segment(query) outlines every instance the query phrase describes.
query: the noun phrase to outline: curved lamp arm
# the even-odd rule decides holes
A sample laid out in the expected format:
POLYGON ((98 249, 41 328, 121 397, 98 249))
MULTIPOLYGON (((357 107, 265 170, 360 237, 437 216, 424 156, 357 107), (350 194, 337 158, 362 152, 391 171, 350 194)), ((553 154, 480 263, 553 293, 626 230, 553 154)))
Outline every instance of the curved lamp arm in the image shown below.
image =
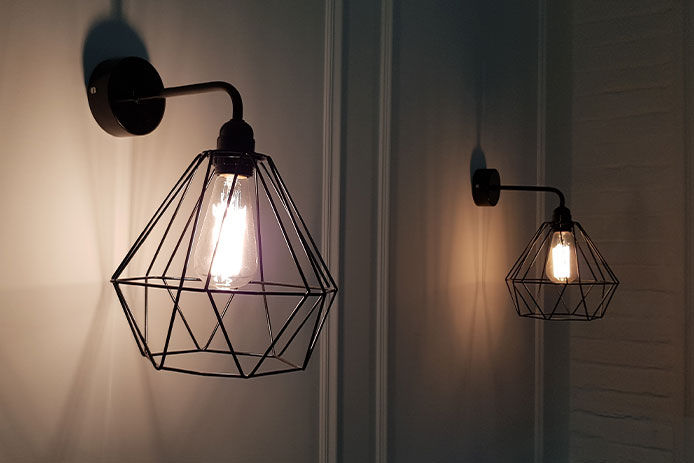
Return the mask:
POLYGON ((229 96, 233 105, 232 119, 243 120, 243 105, 241 96, 238 90, 232 84, 221 81, 213 81, 211 82, 199 83, 167 88, 163 88, 159 93, 145 96, 135 96, 131 98, 126 98, 118 100, 118 102, 127 102, 140 103, 144 101, 186 95, 208 93, 218 91, 225 91, 229 96))
POLYGON ((559 208, 565 209, 565 196, 560 190, 554 187, 547 186, 501 185, 498 170, 494 169, 478 169, 473 173, 472 188, 473 200, 477 206, 495 206, 498 202, 502 190, 547 192, 556 194, 560 200, 559 208))
POLYGON ((147 60, 137 57, 108 59, 97 65, 90 77, 87 88, 87 96, 92 114, 99 125, 107 132, 115 136, 145 135, 153 131, 160 123, 164 114, 166 98, 170 97, 219 91, 224 91, 230 96, 233 105, 232 122, 222 133, 224 139, 228 139, 230 134, 236 137, 240 134, 244 140, 239 146, 246 148, 251 146, 252 130, 243 120, 243 105, 240 93, 234 86, 226 82, 217 81, 165 88, 157 71, 147 60))
POLYGON ((556 194, 558 197, 560 202, 559 207, 565 207, 565 198, 562 192, 558 189, 554 187, 544 186, 532 186, 510 185, 500 185, 498 190, 532 191, 547 192, 556 194))

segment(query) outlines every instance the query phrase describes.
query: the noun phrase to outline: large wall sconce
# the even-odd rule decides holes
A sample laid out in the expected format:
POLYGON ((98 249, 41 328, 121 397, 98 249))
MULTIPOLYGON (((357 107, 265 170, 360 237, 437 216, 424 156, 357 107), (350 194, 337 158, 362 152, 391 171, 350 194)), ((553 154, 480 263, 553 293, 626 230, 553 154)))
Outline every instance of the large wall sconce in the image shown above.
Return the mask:
POLYGON ((202 375, 247 378, 305 369, 338 288, 271 157, 256 152, 252 128, 244 121, 241 96, 234 86, 224 82, 213 82, 165 88, 155 68, 144 59, 129 57, 102 62, 94 71, 87 87, 88 100, 93 117, 105 131, 115 136, 144 135, 154 130, 163 117, 166 97, 224 90, 230 97, 233 105, 233 117, 221 127, 216 149, 204 151, 196 156, 165 198, 117 268, 111 280, 140 351, 156 369, 202 375))
POLYGON ((535 191, 555 193, 559 199, 559 206, 554 210, 552 220, 542 224, 506 276, 506 283, 516 310, 520 316, 550 320, 592 320, 603 317, 618 285, 619 281, 581 225, 572 220, 570 211, 565 205, 564 195, 557 188, 542 186, 522 186, 502 185, 497 169, 480 169, 474 172, 472 183, 473 200, 477 206, 496 206, 502 190, 535 191))

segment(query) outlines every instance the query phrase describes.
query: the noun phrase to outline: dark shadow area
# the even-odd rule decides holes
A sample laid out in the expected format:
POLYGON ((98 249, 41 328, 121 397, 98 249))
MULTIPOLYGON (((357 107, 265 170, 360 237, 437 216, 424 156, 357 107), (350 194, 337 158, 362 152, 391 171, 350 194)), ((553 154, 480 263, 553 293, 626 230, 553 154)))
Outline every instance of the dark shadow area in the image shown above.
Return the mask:
POLYGON ((93 70, 101 61, 116 57, 135 56, 149 60, 149 56, 145 45, 137 32, 124 20, 122 12, 122 2, 118 0, 112 0, 110 16, 96 20, 90 28, 85 39, 83 47, 82 60, 84 80, 86 85, 93 70))
POLYGON ((475 171, 479 169, 487 169, 486 158, 482 145, 482 139, 485 103, 486 70, 486 62, 483 55, 486 48, 482 35, 482 30, 477 30, 477 42, 481 44, 482 52, 478 52, 476 67, 477 71, 477 75, 475 85, 475 112, 476 134, 476 145, 471 153, 470 162, 470 178, 471 182, 475 171))
MULTIPOLYGON (((486 78, 486 61, 484 57, 487 52, 488 46, 483 27, 478 26, 476 33, 476 41, 478 48, 476 59, 475 96, 475 139, 476 143, 471 153, 469 163, 470 185, 470 195, 467 200, 472 201, 472 179, 476 170, 487 168, 486 156, 482 146, 482 140, 484 121, 486 78)), ((484 279, 478 279, 474 286, 473 303, 477 310, 473 310, 469 322, 471 328, 477 326, 477 317, 479 313, 483 313, 489 308, 486 296, 486 287, 484 279)), ((477 275, 485 275, 488 258, 488 234, 476 235, 476 241, 481 244, 474 255, 474 266, 477 275)), ((473 352, 475 340, 475 333, 471 332, 466 336, 467 342, 467 352, 473 352)), ((475 369, 471 356, 464 370, 469 373, 475 369)), ((488 230, 489 224, 489 215, 484 218, 484 229, 488 230)), ((484 22, 485 17, 483 8, 480 12, 480 23, 484 22)), ((489 319, 485 317, 485 326, 489 334, 489 319)), ((466 374, 466 381, 470 380, 470 376, 466 374)))
POLYGON ((109 285, 104 284, 100 291, 97 306, 89 326, 88 332, 69 391, 55 429, 55 433, 51 439, 46 456, 47 460, 58 462, 71 461, 72 441, 74 432, 79 429, 85 418, 85 411, 84 398, 93 386, 94 378, 93 372, 98 363, 103 346, 107 322, 108 298, 110 294, 109 285))
MULTIPOLYGON (((475 145, 470 155, 469 164, 470 186, 469 192, 464 188, 465 184, 461 182, 460 195, 472 204, 472 179, 476 170, 487 168, 486 157, 482 144, 485 108, 486 80, 487 69, 485 56, 489 46, 483 25, 485 21, 484 9, 480 8, 478 15, 478 26, 475 31, 475 40, 476 44, 474 94, 475 110, 474 114, 475 128, 475 145)), ((478 338, 473 330, 482 323, 486 330, 486 339, 490 339, 490 321, 488 316, 489 302, 486 296, 487 290, 484 278, 476 278, 472 298, 474 310, 470 311, 470 318, 468 322, 468 332, 465 337, 467 352, 473 352, 478 338), (482 322, 478 321, 478 317, 483 317, 482 322)), ((487 262, 489 258, 489 241, 487 233, 480 233, 480 231, 489 229, 489 215, 482 216, 483 226, 477 228, 474 234, 478 246, 472 257, 476 275, 485 275, 487 271, 487 262)), ((474 359, 468 355, 463 377, 466 383, 474 381, 474 359)), ((465 167, 461 164, 461 170, 465 167)))
MULTIPOLYGON (((2 424, 0 424, 0 459, 7 458, 7 461, 19 461, 23 458, 27 461, 35 461, 39 460, 39 456, 33 446, 32 437, 33 430, 23 422, 21 415, 17 413, 13 405, 14 401, 0 394, 0 417, 2 417, 2 424)), ((16 372, 10 361, 4 349, 0 351, 0 363, 3 369, 3 376, 6 378, 12 378, 13 382, 19 382, 19 389, 23 391, 28 391, 29 389, 25 382, 21 380, 21 375, 16 372)))
MULTIPOLYGON (((104 283, 100 289, 97 302, 89 323, 84 342, 81 347, 75 371, 70 380, 70 385, 53 432, 44 455, 31 461, 48 461, 58 463, 75 461, 81 453, 78 436, 93 416, 94 411, 89 398, 95 395, 107 400, 108 395, 103 375, 119 374, 106 359, 112 356, 109 352, 112 338, 127 333, 115 332, 113 322, 118 314, 109 315, 109 310, 115 310, 111 285, 104 283)), ((142 368, 135 368, 136 374, 143 383, 143 389, 148 399, 145 403, 147 408, 143 415, 147 419, 152 436, 156 453, 167 461, 172 461, 164 443, 151 385, 142 368)), ((118 416, 120 412, 116 410, 110 418, 118 416)), ((64 292, 75 291, 73 287, 64 292)), ((112 380, 107 381, 112 384, 112 380)))
POLYGON ((486 169, 486 157, 484 152, 480 145, 477 145, 473 150, 470 157, 470 161, 469 165, 470 171, 470 179, 472 182, 472 178, 475 171, 479 169, 486 169))

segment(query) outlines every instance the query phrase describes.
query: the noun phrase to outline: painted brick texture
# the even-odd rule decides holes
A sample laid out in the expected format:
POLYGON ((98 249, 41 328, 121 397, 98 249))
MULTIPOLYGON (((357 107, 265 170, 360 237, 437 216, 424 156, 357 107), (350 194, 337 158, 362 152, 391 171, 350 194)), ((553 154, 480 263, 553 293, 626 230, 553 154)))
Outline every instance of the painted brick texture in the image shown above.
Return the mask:
POLYGON ((684 173, 683 26, 681 4, 673 1, 593 0, 573 2, 573 69, 571 191, 571 210, 596 242, 622 283, 604 321, 572 325, 570 333, 570 462, 662 462, 683 461, 684 361, 684 173))

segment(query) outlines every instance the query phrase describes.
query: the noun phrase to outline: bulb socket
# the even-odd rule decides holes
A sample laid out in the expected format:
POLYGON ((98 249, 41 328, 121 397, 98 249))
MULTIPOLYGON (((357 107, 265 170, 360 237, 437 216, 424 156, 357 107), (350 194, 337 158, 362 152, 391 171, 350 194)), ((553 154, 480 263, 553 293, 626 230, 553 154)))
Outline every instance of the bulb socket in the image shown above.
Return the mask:
POLYGON ((251 126, 242 119, 231 119, 221 127, 219 136, 217 140, 217 150, 230 151, 240 153, 253 153, 255 149, 254 133, 251 126))
POLYGON ((554 209, 553 213, 552 222, 552 226, 553 230, 558 231, 571 231, 573 223, 571 213, 567 207, 561 206, 554 209))
POLYGON ((252 176, 255 164, 252 157, 255 147, 254 134, 251 126, 242 119, 231 119, 221 127, 219 136, 217 140, 217 149, 224 152, 214 154, 212 162, 218 174, 236 174, 248 177, 252 176))
POLYGON ((251 156, 244 154, 220 153, 213 154, 212 163, 217 174, 235 174, 250 178, 253 175, 255 164, 251 156))

